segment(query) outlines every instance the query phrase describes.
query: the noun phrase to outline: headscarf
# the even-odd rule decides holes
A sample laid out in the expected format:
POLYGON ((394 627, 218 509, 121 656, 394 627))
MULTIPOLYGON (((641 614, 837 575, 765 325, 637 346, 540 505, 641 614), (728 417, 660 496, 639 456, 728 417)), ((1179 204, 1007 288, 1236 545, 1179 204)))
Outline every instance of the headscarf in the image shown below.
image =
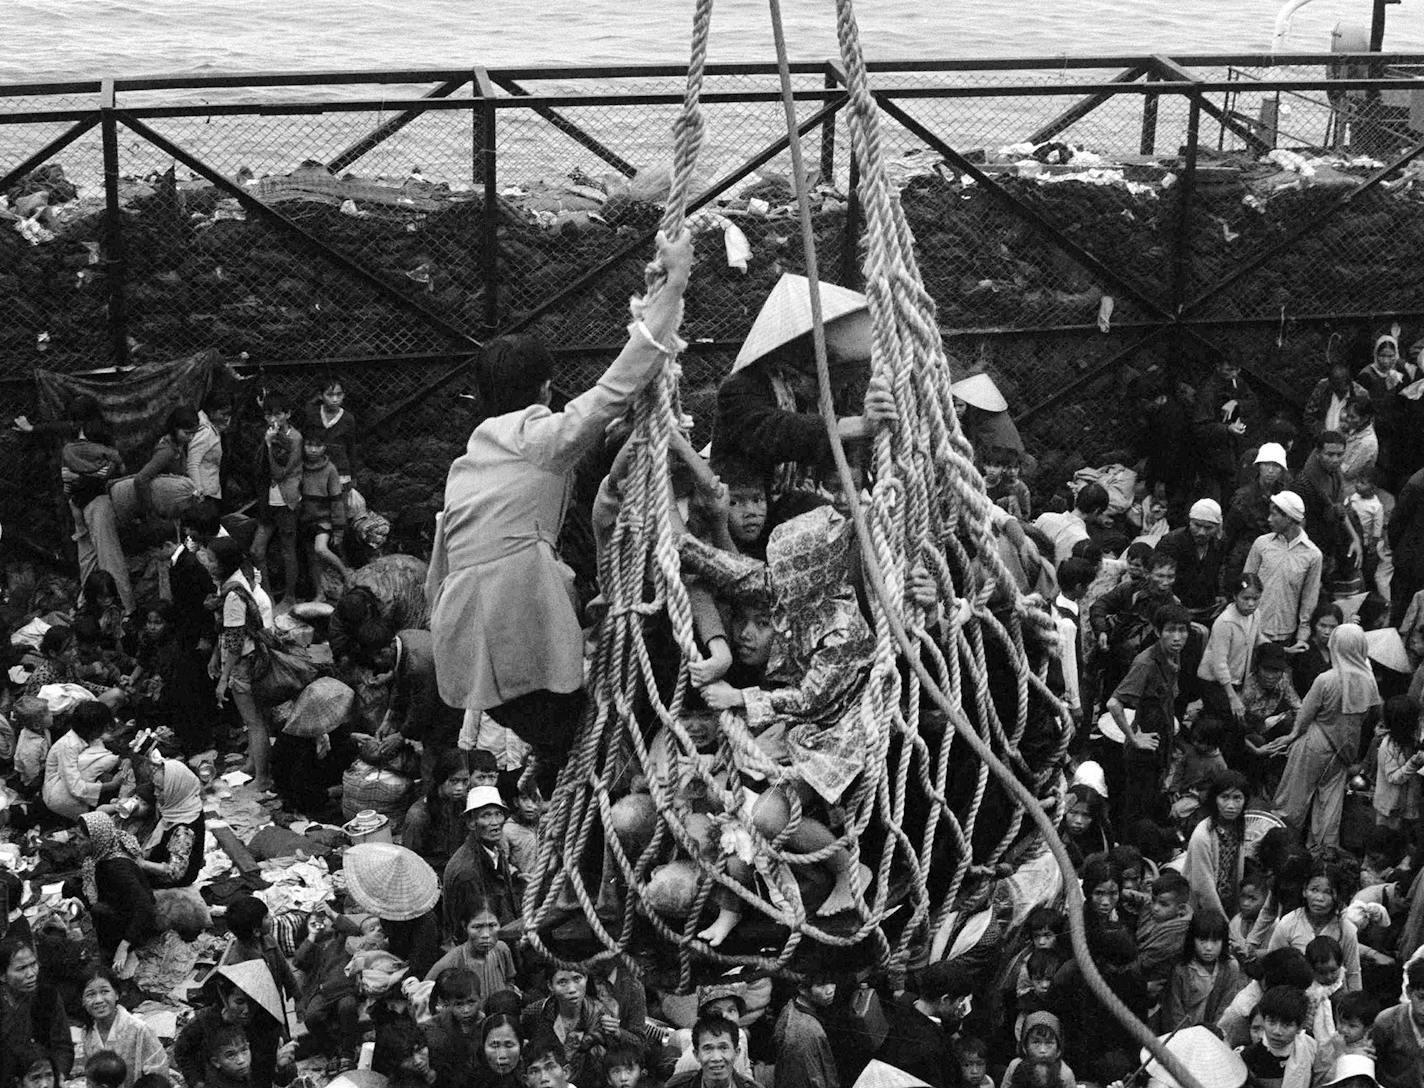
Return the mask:
POLYGON ((203 812, 202 782, 182 761, 162 760, 163 784, 157 795, 158 821, 153 831, 144 844, 145 851, 151 850, 159 844, 167 833, 175 827, 192 823, 203 812))
POLYGON ((82 877, 84 894, 91 906, 99 902, 96 878, 96 867, 99 862, 119 857, 127 857, 136 861, 142 851, 133 835, 118 828, 108 814, 100 812, 83 813, 79 818, 90 838, 90 851, 82 865, 82 877))
POLYGON ((1342 713, 1351 714, 1364 712, 1381 702, 1378 686, 1369 662, 1367 642, 1364 631, 1358 624, 1346 623, 1336 628, 1329 643, 1333 670, 1339 687, 1342 713))
POLYGON ((1379 349, 1386 343, 1394 347, 1396 354, 1396 360, 1404 358, 1400 351, 1398 339, 1394 336, 1389 334, 1383 334, 1376 339, 1374 346, 1372 356, 1372 361, 1377 362, 1378 360, 1379 349))

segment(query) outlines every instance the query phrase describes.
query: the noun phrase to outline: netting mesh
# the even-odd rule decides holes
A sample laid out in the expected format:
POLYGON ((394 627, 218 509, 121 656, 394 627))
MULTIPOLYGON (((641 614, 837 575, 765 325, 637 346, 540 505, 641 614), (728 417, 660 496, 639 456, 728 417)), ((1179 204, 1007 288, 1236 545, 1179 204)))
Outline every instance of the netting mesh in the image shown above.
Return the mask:
MULTIPOLYGON (((41 164, 41 176, 10 181, 7 200, 62 182, 49 239, 33 244, 8 221, 0 226, 0 381, 23 410, 34 367, 81 371, 109 365, 123 341, 133 363, 214 347, 238 364, 290 367, 305 381, 332 365, 350 372, 367 417, 384 422, 377 443, 425 439, 421 392, 495 331, 526 324, 562 349, 560 385, 581 389, 617 348, 659 211, 681 76, 634 73, 521 80, 519 92, 563 97, 542 107, 509 105, 517 94, 493 71, 500 106, 490 129, 469 73, 434 72, 388 84, 337 80, 314 87, 192 85, 118 91, 118 105, 313 236, 316 246, 254 213, 121 124, 117 134, 122 266, 106 262, 102 140, 97 126, 41 164), (485 144, 493 145, 497 204, 485 208, 485 144), (401 103, 436 91, 446 105, 413 115, 401 103), (126 321, 119 331, 110 320, 111 275, 126 321), (201 115, 143 117, 144 109, 201 108, 201 115), (623 101, 626 95, 665 95, 664 102, 623 101), (338 162, 337 177, 306 165, 338 162), (369 280, 331 258, 347 257, 369 280), (361 99, 371 108, 334 108, 361 99)), ((1400 90, 1387 93, 1261 90, 1262 81, 1322 79, 1325 65, 1232 66, 1203 63, 1190 74, 1226 86, 1203 94, 1195 189, 1184 195, 1189 103, 1185 94, 1143 95, 1140 80, 1071 117, 1082 95, 1066 89, 1120 78, 1118 67, 876 71, 888 170, 900 186, 928 290, 957 360, 986 362, 1026 406, 1071 392, 1025 422, 1031 446, 1097 455, 1118 442, 1110 404, 1114 375, 1158 361, 1180 368, 1203 354, 1196 338, 1163 338, 1134 356, 1131 345, 1181 307, 1201 335, 1222 344, 1264 343, 1263 367, 1284 368, 1283 386, 1314 364, 1281 349, 1329 321, 1416 311, 1423 218, 1411 171, 1363 193, 1298 240, 1298 229, 1418 139, 1409 110, 1420 69, 1399 67, 1400 90), (1340 154, 1339 178, 1300 184, 1259 158, 1265 146, 1340 154), (1030 136, 1075 146, 1123 169, 1094 176, 1091 161, 1020 166, 1030 136), (1002 194, 943 160, 931 136, 985 170, 1002 194), (1113 298, 1110 332, 1095 331, 1103 296, 1113 298), (1078 384, 1126 351, 1099 387, 1078 384)), ((771 72, 708 75, 705 141, 691 198, 740 174, 711 207, 745 234, 752 253, 745 273, 719 259, 721 221, 703 220, 702 259, 688 301, 683 389, 693 401, 713 389, 776 277, 803 267, 790 215, 789 156, 782 150, 748 171, 747 165, 786 136, 771 72)), ((864 218, 852 205, 848 125, 842 110, 800 140, 807 168, 819 176, 815 231, 823 275, 855 286, 864 218)), ((0 173, 6 172, 98 109, 98 83, 0 93, 0 173)), ((794 75, 803 121, 827 103, 821 67, 794 75)), ((439 406, 467 388, 460 378, 430 396, 439 406)))

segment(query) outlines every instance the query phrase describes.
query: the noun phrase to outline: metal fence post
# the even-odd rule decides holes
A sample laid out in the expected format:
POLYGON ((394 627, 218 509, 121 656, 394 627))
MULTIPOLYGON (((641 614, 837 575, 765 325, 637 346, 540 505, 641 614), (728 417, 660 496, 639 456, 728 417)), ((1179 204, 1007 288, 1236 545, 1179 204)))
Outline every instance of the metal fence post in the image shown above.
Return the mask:
POLYGON ((498 327, 498 230, 497 113, 494 103, 495 89, 486 69, 482 66, 474 69, 474 88, 479 100, 473 108, 472 118, 474 141, 474 184, 483 186, 483 197, 480 221, 480 261, 484 298, 482 334, 487 336, 498 327))
MULTIPOLYGON (((832 115, 822 127, 821 134, 820 172, 822 184, 834 186, 835 180, 836 119, 832 115)), ((828 62, 823 78, 824 87, 829 93, 838 90, 836 75, 828 62)))
MULTIPOLYGON (((1160 94, 1144 93, 1140 145, 1140 154, 1147 155, 1155 154, 1160 94)), ((1159 81, 1155 72, 1150 72, 1146 75, 1145 82, 1150 83, 1159 81)))
POLYGON ((104 176, 105 201, 103 255, 107 298, 107 313, 111 344, 112 365, 123 368, 128 362, 128 346, 125 277, 126 273, 119 188, 119 166, 114 78, 110 77, 102 80, 100 98, 100 119, 104 176))
POLYGON ((1201 106, 1200 93, 1193 93, 1190 98, 1187 137, 1184 156, 1178 212, 1177 237, 1173 273, 1173 313, 1180 316, 1186 302, 1191 258, 1189 235, 1196 184, 1196 170, 1198 165, 1201 106))
MULTIPOLYGON (((850 156, 847 201, 841 253, 841 285, 859 289, 860 283, 859 240, 861 217, 860 199, 858 189, 860 174, 858 159, 853 152, 850 156)), ((828 123, 834 123, 834 117, 828 119, 828 123)))

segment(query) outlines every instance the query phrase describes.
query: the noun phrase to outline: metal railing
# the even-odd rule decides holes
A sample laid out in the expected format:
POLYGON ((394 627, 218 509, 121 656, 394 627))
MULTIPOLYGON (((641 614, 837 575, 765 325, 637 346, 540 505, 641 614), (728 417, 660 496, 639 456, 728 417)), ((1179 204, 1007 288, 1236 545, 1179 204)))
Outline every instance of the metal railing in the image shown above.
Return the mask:
MULTIPOLYGON (((404 442, 427 439, 465 360, 489 335, 532 328, 556 347, 568 388, 586 384, 616 345, 657 224, 658 178, 682 95, 682 68, 655 65, 618 68, 487 68, 100 79, 0 86, 0 192, 62 191, 55 167, 80 191, 20 232, 0 222, 0 409, 24 410, 34 369, 86 371, 213 348, 279 386, 309 387, 314 370, 341 369, 370 426, 404 442)), ((1407 226, 1424 212, 1412 194, 1413 165, 1424 151, 1424 55, 1063 56, 872 64, 894 168, 951 351, 994 368, 1039 447, 1084 449, 1109 442, 1124 370, 1171 365, 1190 378, 1194 361, 1231 347, 1287 402, 1320 370, 1330 338, 1383 315, 1406 322, 1424 316, 1407 226), (1265 190, 1249 166, 1277 147, 1356 162, 1265 190), (1082 147, 1103 162, 1023 167, 1031 143, 1082 147), (1098 324, 1104 295, 1114 300, 1106 332, 1098 324)), ((771 64, 709 65, 704 176, 692 208, 737 224, 752 244, 746 273, 725 266, 709 242, 688 295, 686 384, 694 404, 714 387, 776 275, 800 267, 786 203, 789 148, 771 64)), ((803 149, 819 169, 817 229, 823 269, 854 285, 860 224, 838 61, 794 65, 803 149)))

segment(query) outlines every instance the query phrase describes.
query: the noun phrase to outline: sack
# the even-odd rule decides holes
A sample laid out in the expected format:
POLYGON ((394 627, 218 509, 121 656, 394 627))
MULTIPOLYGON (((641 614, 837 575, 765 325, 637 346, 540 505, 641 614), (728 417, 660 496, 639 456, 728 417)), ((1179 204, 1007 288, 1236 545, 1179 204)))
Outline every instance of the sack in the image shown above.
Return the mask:
POLYGON ((363 759, 357 759, 342 775, 342 811, 345 819, 350 820, 357 812, 370 809, 390 818, 394 830, 414 797, 414 783, 410 777, 387 768, 377 768, 363 759))
POLYGON ((253 655, 252 685, 254 694, 260 702, 270 705, 285 702, 296 697, 319 676, 319 668, 304 649, 282 644, 269 636, 255 640, 257 647, 253 655))
POLYGON ((876 1052, 884 1043, 889 1033, 889 1025, 882 1008, 878 994, 872 987, 862 985, 853 996, 851 1003, 851 1021, 867 1045, 869 1052, 876 1052))
MULTIPOLYGON (((196 488, 189 477, 175 474, 162 474, 152 480, 149 491, 152 513, 161 518, 176 518, 181 516, 197 498, 196 488)), ((113 481, 107 486, 116 520, 122 526, 139 520, 140 511, 136 490, 136 477, 126 476, 113 481)))

